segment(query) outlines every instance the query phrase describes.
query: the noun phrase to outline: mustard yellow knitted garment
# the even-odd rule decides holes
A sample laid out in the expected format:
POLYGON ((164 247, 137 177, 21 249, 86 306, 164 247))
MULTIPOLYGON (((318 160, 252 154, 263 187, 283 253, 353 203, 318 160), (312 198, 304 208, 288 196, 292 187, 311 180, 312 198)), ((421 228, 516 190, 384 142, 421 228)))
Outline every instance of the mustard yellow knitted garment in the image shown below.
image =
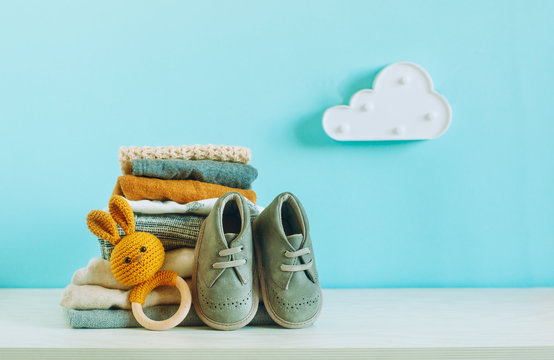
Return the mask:
POLYGON ((232 188, 215 184, 208 183, 192 180, 165 180, 129 175, 125 175, 119 177, 112 195, 121 195, 130 200, 157 200, 164 201, 169 200, 184 204, 195 201, 219 197, 224 194, 231 191, 239 192, 245 197, 253 203, 256 203, 257 197, 256 193, 252 190, 232 188))

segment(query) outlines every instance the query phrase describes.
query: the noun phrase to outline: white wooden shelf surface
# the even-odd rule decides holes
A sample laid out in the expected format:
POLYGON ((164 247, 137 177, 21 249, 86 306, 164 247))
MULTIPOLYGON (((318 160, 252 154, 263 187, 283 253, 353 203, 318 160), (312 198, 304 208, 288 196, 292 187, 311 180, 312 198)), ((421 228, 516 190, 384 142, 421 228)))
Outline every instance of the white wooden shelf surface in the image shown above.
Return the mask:
POLYGON ((368 290, 324 290, 324 305, 321 317, 314 326, 305 329, 293 330, 276 327, 249 327, 229 332, 215 331, 206 327, 176 328, 162 333, 139 329, 71 329, 66 324, 62 309, 58 304, 62 289, 0 289, 0 359, 25 358, 125 358, 142 359, 185 358, 189 359, 215 357, 219 359, 234 358, 301 358, 306 359, 323 358, 438 359, 554 359, 554 288, 534 288, 530 289, 390 289, 368 290))

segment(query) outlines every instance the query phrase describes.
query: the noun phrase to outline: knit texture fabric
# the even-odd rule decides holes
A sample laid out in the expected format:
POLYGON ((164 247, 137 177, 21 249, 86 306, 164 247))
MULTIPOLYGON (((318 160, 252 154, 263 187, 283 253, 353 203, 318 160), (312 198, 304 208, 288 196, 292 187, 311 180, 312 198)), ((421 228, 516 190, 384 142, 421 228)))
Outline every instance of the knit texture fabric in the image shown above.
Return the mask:
MULTIPOLYGON (((201 225, 205 216, 169 214, 159 215, 135 214, 135 223, 136 231, 150 233, 158 238, 161 242, 165 250, 168 251, 184 247, 194 248, 196 243, 201 225)), ((100 252, 103 259, 109 260, 114 247, 114 245, 108 241, 99 238, 100 252)), ((123 238, 124 234, 123 229, 118 228, 120 234, 123 238)))
POLYGON ((152 200, 159 200, 163 201, 168 200, 183 204, 199 200, 219 197, 228 192, 235 191, 240 193, 255 204, 256 200, 256 193, 251 190, 238 189, 192 180, 164 180, 142 177, 138 177, 131 175, 119 176, 113 195, 121 195, 130 200, 141 200, 145 199, 152 200))
MULTIPOLYGON (((71 284, 82 286, 83 285, 98 285, 106 288, 128 290, 133 287, 121 284, 115 277, 111 271, 110 261, 96 257, 90 260, 86 267, 76 270, 71 279, 71 284)), ((186 248, 174 249, 176 250, 167 251, 163 265, 160 270, 166 270, 175 271, 180 277, 185 278, 191 277, 194 257, 194 249, 186 248)))
POLYGON ((161 243, 154 235, 143 232, 135 232, 134 215, 130 206, 125 199, 119 196, 111 196, 108 206, 110 214, 97 210, 90 211, 87 217, 87 226, 92 233, 111 242, 115 246, 110 261, 111 269, 116 279, 124 285, 135 285, 150 279, 160 268, 163 264, 165 255, 164 249, 161 243), (122 240, 119 234, 117 224, 121 227, 127 235, 122 240))
POLYGON ((237 146, 215 145, 197 145, 165 146, 155 147, 145 146, 141 147, 133 146, 128 147, 122 146, 119 150, 119 160, 123 175, 132 173, 132 160, 137 159, 158 159, 162 160, 169 159, 194 160, 212 160, 225 162, 248 163, 251 157, 251 152, 248 148, 237 146))
POLYGON ((87 226, 91 232, 101 238, 106 240, 115 245, 120 241, 121 237, 118 233, 118 227, 117 225, 111 216, 103 211, 97 210, 91 210, 87 216, 87 226))
POLYGON ((110 259, 111 269, 116 279, 124 285, 136 285, 150 279, 160 269, 163 264, 165 255, 164 249, 160 241, 154 235, 143 232, 136 232, 125 237, 115 246, 110 259), (141 249, 145 249, 144 253, 141 249))
MULTIPOLYGON (((141 326, 135 319, 131 310, 77 310, 64 308, 64 311, 68 326, 72 328, 93 328, 97 329, 118 328, 136 328, 141 326)), ((144 307, 143 310, 146 316, 153 320, 164 320, 170 317, 177 311, 179 305, 158 305, 160 306, 144 307)), ((276 325, 270 317, 261 302, 257 312, 253 319, 248 326, 259 326, 276 325)), ((191 308, 184 320, 177 326, 205 326, 196 313, 194 307, 191 308)))
POLYGON ((134 215, 132 209, 124 198, 119 196, 111 198, 108 205, 109 211, 111 216, 114 220, 125 233, 125 234, 129 235, 135 232, 134 215))
POLYGON ((139 303, 143 306, 146 297, 152 290, 160 286, 168 286, 175 287, 176 283, 177 273, 172 271, 158 271, 153 277, 142 283, 141 283, 134 287, 129 296, 129 301, 139 303))
POLYGON ((138 176, 163 179, 166 180, 195 180, 230 187, 245 189, 249 189, 253 181, 257 178, 258 174, 256 168, 246 164, 226 162, 220 162, 209 160, 168 160, 146 159, 136 159, 132 161, 132 174, 138 176))

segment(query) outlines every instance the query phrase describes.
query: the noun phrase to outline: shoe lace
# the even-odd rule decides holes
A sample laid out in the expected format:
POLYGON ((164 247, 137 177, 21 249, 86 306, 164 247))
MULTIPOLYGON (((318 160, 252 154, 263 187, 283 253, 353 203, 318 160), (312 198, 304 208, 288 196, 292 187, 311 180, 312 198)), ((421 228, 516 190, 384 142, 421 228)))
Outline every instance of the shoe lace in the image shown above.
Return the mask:
MULTIPOLYGON (((280 264, 282 265, 280 267, 281 271, 290 272, 304 271, 312 267, 313 263, 312 259, 311 261, 305 264, 295 265, 280 264)), ((288 258, 297 258, 304 255, 308 254, 311 252, 309 248, 303 248, 296 251, 291 252, 289 251, 285 251, 284 255, 288 258)))
MULTIPOLYGON (((215 269, 224 269, 233 267, 240 266, 246 263, 246 259, 240 259, 238 260, 227 261, 217 262, 215 263, 211 266, 215 269)), ((243 246, 241 245, 242 246, 227 248, 229 249, 224 249, 218 252, 218 256, 225 257, 239 253, 243 250, 243 246)))

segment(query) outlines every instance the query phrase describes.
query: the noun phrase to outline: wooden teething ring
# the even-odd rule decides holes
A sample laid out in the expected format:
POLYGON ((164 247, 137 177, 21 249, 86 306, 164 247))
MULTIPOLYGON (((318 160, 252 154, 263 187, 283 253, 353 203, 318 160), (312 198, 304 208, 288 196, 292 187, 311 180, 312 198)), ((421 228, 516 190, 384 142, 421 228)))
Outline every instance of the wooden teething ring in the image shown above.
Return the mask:
POLYGON ((153 320, 149 318, 145 315, 141 304, 136 302, 131 302, 132 310, 134 316, 138 323, 147 329, 157 331, 170 329, 180 324, 189 312, 191 305, 191 293, 189 288, 185 281, 177 275, 175 283, 175 287, 179 290, 181 299, 179 307, 176 313, 168 319, 159 321, 153 320))

